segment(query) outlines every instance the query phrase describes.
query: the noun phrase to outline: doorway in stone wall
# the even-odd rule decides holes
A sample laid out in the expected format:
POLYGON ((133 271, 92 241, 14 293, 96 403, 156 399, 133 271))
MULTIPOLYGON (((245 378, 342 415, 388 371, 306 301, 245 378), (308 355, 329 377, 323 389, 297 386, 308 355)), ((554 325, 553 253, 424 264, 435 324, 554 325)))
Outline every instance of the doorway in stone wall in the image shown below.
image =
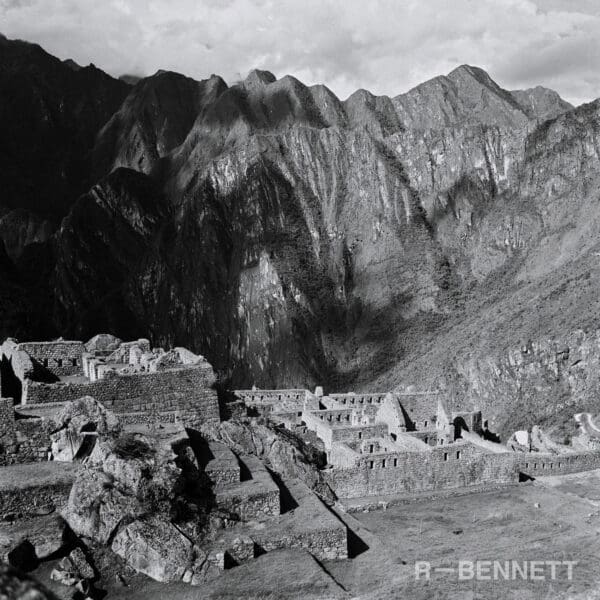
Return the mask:
POLYGON ((20 404, 22 395, 22 384, 20 380, 16 375, 12 366, 11 361, 4 353, 0 359, 0 397, 7 398, 13 398, 15 404, 20 404))

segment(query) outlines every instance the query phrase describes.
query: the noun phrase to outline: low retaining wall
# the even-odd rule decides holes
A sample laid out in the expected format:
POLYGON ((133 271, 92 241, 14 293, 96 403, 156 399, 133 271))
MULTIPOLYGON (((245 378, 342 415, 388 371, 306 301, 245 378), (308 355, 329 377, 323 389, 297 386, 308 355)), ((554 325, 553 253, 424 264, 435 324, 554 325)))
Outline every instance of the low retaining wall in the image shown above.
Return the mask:
POLYGON ((314 531, 300 532, 278 536, 272 533, 259 534, 253 534, 254 541, 263 550, 267 552, 283 548, 301 548, 308 551, 317 558, 323 560, 343 559, 348 558, 347 537, 347 530, 343 524, 331 528, 314 531))
POLYGON ((301 548, 307 550, 318 559, 323 560, 343 559, 348 558, 347 526, 339 520, 301 480, 288 480, 287 483, 290 495, 298 505, 293 512, 287 512, 265 528, 261 530, 255 530, 248 534, 255 540, 259 550, 268 551, 283 548, 301 548))
POLYGON ((279 515, 281 510, 280 505, 280 490, 262 463, 257 458, 249 456, 243 458, 243 462, 250 472, 253 479, 235 483, 223 484, 216 491, 216 503, 218 507, 235 515, 242 521, 246 521, 279 515))

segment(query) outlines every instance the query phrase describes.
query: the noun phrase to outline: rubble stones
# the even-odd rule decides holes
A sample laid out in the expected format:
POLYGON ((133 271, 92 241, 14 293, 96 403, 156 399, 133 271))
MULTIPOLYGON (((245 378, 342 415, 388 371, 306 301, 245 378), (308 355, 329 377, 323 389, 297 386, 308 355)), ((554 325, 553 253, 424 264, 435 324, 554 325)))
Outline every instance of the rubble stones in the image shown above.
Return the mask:
POLYGON ((0 562, 0 600, 58 600, 56 596, 39 583, 8 564, 0 562))
POLYGON ((85 555, 80 547, 76 548, 69 554, 68 559, 72 564, 75 570, 80 576, 83 579, 93 579, 95 575, 93 567, 89 563, 85 555))

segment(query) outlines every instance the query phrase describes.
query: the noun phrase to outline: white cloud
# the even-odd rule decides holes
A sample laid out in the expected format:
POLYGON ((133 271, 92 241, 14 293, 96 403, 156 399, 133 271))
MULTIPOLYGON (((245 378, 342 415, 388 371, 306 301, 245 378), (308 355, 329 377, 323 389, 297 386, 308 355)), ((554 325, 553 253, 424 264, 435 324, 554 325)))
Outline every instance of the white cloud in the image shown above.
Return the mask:
POLYGON ((83 64, 93 62, 114 75, 126 72, 149 74, 160 68, 175 70, 200 79, 216 72, 232 82, 254 67, 270 69, 278 76, 290 73, 307 83, 325 83, 343 98, 361 86, 377 93, 398 94, 433 76, 447 72, 463 62, 483 67, 503 86, 512 89, 542 84, 553 88, 575 104, 600 96, 600 3, 595 0, 323 0, 77 0, 53 0, 51 11, 45 0, 0 0, 0 27, 7 36, 33 40, 61 58, 71 57, 83 64))

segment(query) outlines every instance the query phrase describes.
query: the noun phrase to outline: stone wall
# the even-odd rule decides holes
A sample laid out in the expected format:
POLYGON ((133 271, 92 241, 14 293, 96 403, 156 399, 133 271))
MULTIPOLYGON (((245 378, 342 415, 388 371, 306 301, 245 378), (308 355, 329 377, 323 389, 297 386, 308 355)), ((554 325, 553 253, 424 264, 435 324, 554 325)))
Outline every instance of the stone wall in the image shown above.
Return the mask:
POLYGON ((64 341, 37 342, 28 342, 19 344, 18 349, 27 353, 35 363, 47 370, 58 377, 71 375, 82 374, 83 370, 81 359, 82 355, 85 351, 85 347, 83 343, 79 341, 64 341))
POLYGON ((600 452, 588 452, 586 453, 573 453, 557 455, 534 453, 529 453, 525 454, 517 453, 513 455, 519 471, 532 477, 537 477, 551 475, 558 475, 578 472, 596 469, 600 468, 600 452))
POLYGON ((326 396, 343 405, 350 407, 355 407, 356 405, 375 404, 381 404, 384 400, 386 396, 386 393, 374 393, 370 394, 352 393, 347 393, 345 394, 330 394, 326 396))
POLYGON ((223 444, 213 441, 209 441, 208 446, 211 457, 204 467, 204 471, 211 482, 218 488, 230 483, 236 483, 240 482, 240 466, 237 458, 230 448, 223 444))
POLYGON ((509 453, 495 454, 483 454, 479 449, 468 444, 454 444, 449 446, 434 449, 430 452, 418 452, 386 453, 361 457, 356 467, 331 469, 323 472, 326 480, 340 498, 348 498, 392 494, 411 494, 419 492, 467 487, 489 483, 493 484, 516 483, 518 479, 518 469, 513 455, 509 453))
POLYGON ((16 419, 12 399, 0 398, 0 466, 43 461, 47 460, 50 443, 50 433, 51 427, 48 421, 42 418, 32 418, 16 419))
POLYGON ((242 400, 247 404, 253 405, 254 404, 266 403, 271 404, 283 401, 297 401, 301 406, 303 401, 313 394, 307 390, 301 389, 262 390, 234 390, 235 396, 242 400))
POLYGON ((387 434, 387 424, 376 423, 371 425, 360 425, 349 427, 334 426, 332 429, 332 442, 347 441, 360 441, 372 438, 384 438, 387 434))
POLYGON ((298 505, 294 510, 283 515, 278 519, 274 519, 263 529, 253 528, 250 534, 259 548, 264 551, 270 551, 281 548, 302 548, 308 550, 312 555, 321 560, 336 559, 343 559, 348 557, 347 529, 345 524, 337 518, 301 480, 291 479, 286 482, 290 495, 298 505))
POLYGON ((418 429, 425 429, 431 426, 437 413, 437 406, 438 400, 441 396, 437 393, 398 393, 397 397, 408 420, 418 429))
POLYGON ((419 431, 409 432, 406 434, 419 439, 431 446, 437 446, 438 442, 438 432, 434 430, 427 431, 419 431))
POLYGON ((344 559, 348 558, 347 530, 341 523, 340 525, 315 531, 298 532, 279 537, 270 533, 257 532, 253 534, 254 541, 261 549, 267 552, 282 548, 301 548, 305 549, 318 559, 323 560, 344 559))
POLYGON ((33 404, 71 401, 84 396, 92 396, 106 407, 118 414, 176 413, 178 417, 186 426, 196 427, 204 423, 217 423, 219 419, 219 411, 217 395, 213 387, 216 379, 210 363, 203 363, 196 366, 186 366, 172 370, 149 373, 112 374, 101 380, 93 382, 48 384, 30 381, 26 382, 23 392, 23 402, 33 404))
POLYGON ((303 419, 309 429, 315 432, 323 442, 326 449, 331 450, 334 441, 358 441, 372 437, 384 437, 387 433, 387 424, 377 423, 369 425, 359 425, 353 426, 347 425, 346 416, 351 414, 352 410, 345 410, 309 412, 303 413, 303 419), (340 416, 340 421, 337 420, 337 416, 340 416), (331 416, 331 420, 327 419, 331 416))
POLYGON ((247 521, 280 515, 281 510, 280 503, 280 490, 260 460, 252 456, 243 457, 243 463, 247 471, 251 473, 251 479, 245 481, 220 485, 215 490, 215 499, 217 507, 231 513, 242 521, 247 521))
POLYGON ((336 467, 348 468, 355 467, 360 457, 360 453, 352 449, 345 443, 336 443, 332 448, 328 455, 328 462, 336 467))

